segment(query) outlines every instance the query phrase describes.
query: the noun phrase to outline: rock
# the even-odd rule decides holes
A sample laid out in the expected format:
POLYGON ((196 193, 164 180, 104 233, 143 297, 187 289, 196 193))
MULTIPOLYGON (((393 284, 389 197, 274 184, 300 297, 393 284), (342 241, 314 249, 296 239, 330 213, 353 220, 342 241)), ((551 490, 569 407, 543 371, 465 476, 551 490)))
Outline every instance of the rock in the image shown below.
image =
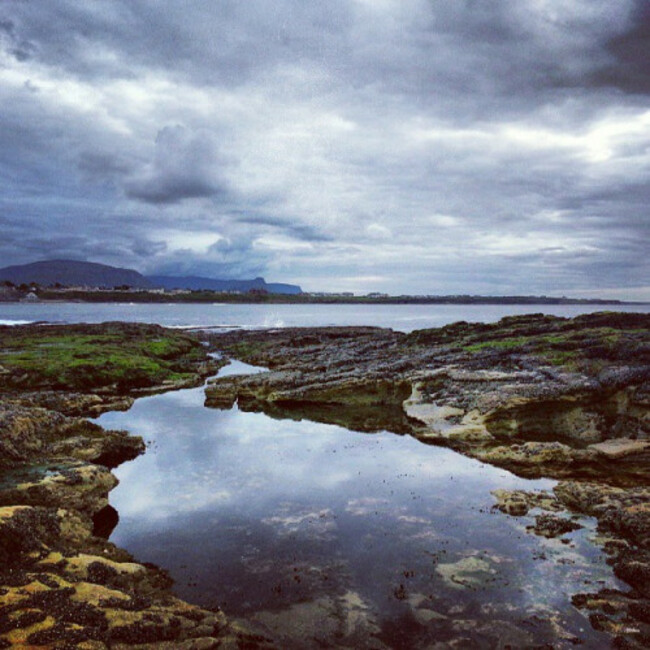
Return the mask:
POLYGON ((228 409, 232 408, 236 401, 240 382, 239 377, 233 376, 226 377, 210 380, 205 390, 205 406, 211 408, 224 409, 228 409))
POLYGON ((627 438, 618 438, 590 445, 589 449, 593 450, 610 460, 616 460, 632 456, 643 456, 650 459, 650 441, 642 440, 635 440, 627 438))
MULTIPOLYGON (((650 427, 648 413, 648 336, 639 327, 640 322, 650 323, 648 315, 595 314, 571 320, 539 315, 503 319, 495 324, 460 323, 437 329, 404 334, 371 328, 312 328, 214 333, 210 341, 223 352, 249 362, 265 364, 271 370, 262 376, 219 380, 206 390, 207 404, 227 408, 238 399, 241 409, 262 411, 274 417, 308 417, 364 430, 388 429, 409 432, 527 476, 585 477, 612 474, 607 457, 585 446, 625 435, 626 430, 645 431, 650 427), (382 408, 355 418, 355 411, 376 406, 382 408), (402 418, 388 407, 403 408, 402 418), (570 352, 571 364, 563 364, 570 352)), ((635 461, 625 466, 626 475, 650 478, 649 464, 635 461)))
POLYGON ((33 551, 39 551, 56 542, 60 531, 60 521, 56 514, 42 507, 18 506, 5 506, 0 508, 0 557, 2 557, 4 566, 0 569, 0 573, 9 565, 13 565, 22 560, 23 556, 33 551))
MULTIPOLYGON (((571 512, 596 516, 618 573, 639 591, 647 577, 644 551, 650 543, 648 516, 650 465, 647 449, 650 439, 650 315, 602 313, 567 319, 538 315, 510 317, 493 324, 456 323, 445 327, 407 334, 364 328, 317 328, 212 334, 211 342, 225 354, 270 368, 264 377, 219 381, 207 390, 207 403, 226 408, 238 400, 240 409, 262 411, 276 418, 303 417, 365 430, 406 431, 426 442, 445 445, 470 456, 529 478, 548 477, 562 479, 552 494, 495 491, 498 510, 520 517, 536 507, 547 512, 537 515, 531 531, 547 536, 561 535, 580 526, 569 518, 571 512)), ((460 589, 469 589, 490 578, 490 566, 484 558, 469 557, 442 567, 445 578, 460 589)), ((603 611, 591 621, 633 647, 649 632, 599 618, 603 611)), ((608 596, 601 599, 604 610, 612 608, 635 619, 629 601, 608 596)), ((443 647, 461 646, 472 622, 464 629, 460 624, 454 639, 443 647)), ((528 642, 513 631, 513 644, 528 642)), ((497 623, 491 632, 498 634, 502 626, 497 623)))
POLYGON ((0 443, 0 466, 14 464, 21 461, 36 462, 40 457, 44 462, 53 457, 68 457, 112 467, 135 457, 144 451, 144 444, 141 438, 121 432, 107 431, 95 424, 81 418, 65 416, 58 412, 39 407, 33 408, 26 406, 29 402, 24 398, 18 403, 0 399, 0 428, 4 431, 0 443))
POLYGON ((257 612, 252 618, 263 632, 278 640, 282 648, 365 648, 369 650, 388 650, 388 648, 378 637, 381 631, 368 606, 356 592, 347 592, 337 597, 324 596, 315 600, 296 604, 281 610, 257 612))
MULTIPOLYGON (((108 494, 118 481, 109 469, 145 450, 142 438, 117 431, 108 431, 80 417, 113 408, 129 408, 141 379, 135 371, 133 381, 115 382, 100 373, 83 388, 83 373, 74 377, 54 358, 54 366, 60 373, 58 383, 68 377, 77 388, 52 390, 52 382, 37 363, 31 373, 21 373, 3 360, 4 373, 0 382, 0 468, 0 648, 14 646, 99 649, 144 647, 193 648, 272 648, 270 640, 252 635, 245 626, 231 626, 221 612, 210 612, 178 600, 170 595, 171 580, 162 570, 135 562, 127 553, 94 534, 100 526, 108 527, 108 494), (46 390, 34 392, 42 383, 46 390)), ((26 345, 38 348, 45 367, 52 337, 65 343, 56 352, 64 355, 69 335, 81 346, 79 352, 92 357, 92 349, 84 347, 88 331, 98 336, 97 355, 101 355, 102 336, 126 336, 125 345, 144 345, 146 366, 160 345, 160 354, 170 361, 169 372, 186 371, 187 380, 165 379, 146 390, 166 390, 190 383, 196 384, 216 366, 202 361, 206 352, 197 342, 156 327, 108 324, 96 326, 71 326, 12 328, 2 344, 11 345, 25 337, 26 345), (42 347, 38 338, 44 336, 49 339, 42 347)))
MULTIPOLYGON (((216 380, 206 390, 206 403, 228 409, 237 400, 241 409, 262 411, 274 417, 309 418, 364 431, 389 430, 414 434, 523 475, 564 478, 553 493, 496 493, 499 510, 515 515, 527 514, 533 507, 557 513, 563 508, 597 517, 600 530, 608 535, 615 572, 633 588, 628 596, 601 594, 591 603, 592 624, 633 645, 648 637, 647 612, 650 543, 647 442, 650 438, 650 315, 602 313, 567 319, 536 315, 506 318, 495 324, 460 323, 407 335, 377 328, 312 328, 211 334, 213 346, 234 357, 270 368, 262 375, 216 380), (634 625, 619 621, 627 615, 634 625)), ((329 647, 383 647, 373 615, 358 595, 350 592, 264 614, 257 623, 265 630, 261 635, 171 597, 165 572, 139 563, 94 533, 94 516, 106 511, 108 493, 116 482, 108 468, 141 451, 142 442, 119 432, 106 432, 79 417, 112 408, 128 408, 135 396, 199 383, 227 359, 212 363, 196 340, 155 326, 108 324, 3 329, 3 344, 38 352, 31 367, 23 369, 6 349, 0 350, 0 464, 5 468, 0 494, 0 550, 12 558, 12 567, 2 567, 0 622, 11 620, 11 629, 0 628, 0 644, 62 645, 92 648, 202 648, 271 647, 269 636, 277 636, 282 646, 292 635, 284 633, 300 619, 305 636, 329 647), (123 358, 97 363, 104 339, 131 351, 123 358), (65 348, 74 347, 85 360, 70 371, 65 348), (53 348, 38 339, 46 333, 59 341, 53 348), (123 372, 136 359, 140 365, 134 372, 123 372), (87 334, 99 337, 87 348, 87 334)), ((422 626, 448 625, 454 638, 436 645, 459 647, 477 637, 490 646, 505 639, 513 646, 529 645, 529 634, 496 618, 482 629, 460 616, 445 620, 431 607, 412 603, 406 590, 396 592, 422 626)), ((471 590, 492 581, 495 571, 489 558, 470 556, 437 567, 438 574, 459 590, 471 590)), ((572 523, 563 516, 537 515, 535 529, 542 534, 558 534, 572 523)))
POLYGON ((531 492, 520 490, 507 490, 499 489, 491 492, 498 502, 494 507, 506 514, 514 516, 522 516, 528 514, 529 510, 533 508, 539 508, 544 510, 557 512, 564 509, 555 495, 547 492, 531 492))
POLYGON ((535 525, 528 528, 538 535, 548 538, 554 538, 579 529, 583 528, 583 526, 569 519, 548 514, 541 514, 535 518, 535 525))
POLYGON ((86 464, 64 466, 58 471, 51 473, 45 473, 41 477, 0 490, 0 504, 14 504, 40 506, 56 509, 63 509, 75 511, 89 518, 108 504, 108 492, 118 483, 115 477, 106 467, 86 464))

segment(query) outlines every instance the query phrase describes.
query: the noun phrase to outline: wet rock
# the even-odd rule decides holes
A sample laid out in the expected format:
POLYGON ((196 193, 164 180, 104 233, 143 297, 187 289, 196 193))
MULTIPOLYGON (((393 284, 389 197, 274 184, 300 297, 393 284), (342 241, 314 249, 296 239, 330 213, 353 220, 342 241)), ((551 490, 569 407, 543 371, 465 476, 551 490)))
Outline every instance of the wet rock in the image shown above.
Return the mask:
POLYGON ((497 502, 494 507, 507 514, 514 516, 522 516, 528 514, 529 510, 535 508, 539 508, 544 510, 557 512, 564 509, 554 494, 547 492, 532 492, 520 490, 506 490, 501 489, 492 491, 492 495, 496 498, 497 502))
POLYGON ((502 446, 493 447, 486 450, 477 450, 473 455, 486 462, 507 468, 523 476, 530 478, 535 478, 550 474, 557 476, 571 475, 574 463, 574 455, 570 447, 562 443, 556 442, 528 442, 522 445, 502 446))
POLYGON ((38 408, 27 408, 0 400, 0 429, 4 433, 0 439, 0 465, 7 466, 27 459, 42 452, 49 438, 56 437, 66 420, 64 416, 58 413, 38 408))
POLYGON ((108 504, 108 493, 118 483, 115 477, 106 467, 86 464, 66 465, 59 470, 43 475, 39 478, 12 486, 0 491, 0 504, 14 504, 38 506, 75 511, 89 518, 108 504))
POLYGON ((206 397, 205 404, 206 407, 221 409, 231 409, 237 400, 238 389, 240 382, 240 378, 235 376, 212 379, 206 388, 205 393, 206 397))
POLYGON ((650 551, 643 551, 636 549, 634 550, 627 550, 618 555, 614 564, 614 570, 617 576, 635 588, 643 597, 650 598, 650 551))
POLYGON ((39 407, 31 408, 12 401, 3 400, 0 395, 0 429, 4 430, 0 443, 0 466, 13 466, 20 462, 35 462, 40 458, 45 462, 52 458, 74 458, 111 467, 133 458, 143 452, 144 446, 142 439, 136 436, 130 436, 124 432, 106 431, 97 425, 80 418, 64 416, 60 413, 39 407))
POLYGON ((569 519, 548 514, 543 514, 536 517, 534 526, 528 527, 536 534, 548 538, 554 538, 579 529, 583 528, 583 526, 569 519))
POLYGON ((0 508, 0 555, 5 565, 13 565, 22 560, 26 554, 35 551, 39 551, 56 542, 60 532, 60 521, 56 514, 42 507, 18 506, 5 506, 0 508))

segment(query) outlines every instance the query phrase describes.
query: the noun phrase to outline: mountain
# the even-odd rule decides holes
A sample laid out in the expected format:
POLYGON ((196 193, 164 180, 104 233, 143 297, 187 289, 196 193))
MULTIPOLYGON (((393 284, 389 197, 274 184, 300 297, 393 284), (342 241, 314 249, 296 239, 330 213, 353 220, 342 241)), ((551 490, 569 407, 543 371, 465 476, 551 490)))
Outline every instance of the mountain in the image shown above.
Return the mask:
POLYGON ((185 289, 221 291, 237 291, 245 293, 253 289, 264 290, 270 293, 283 294, 299 294, 303 292, 300 286, 280 283, 267 283, 261 276, 251 280, 222 280, 197 276, 170 276, 158 275, 156 276, 146 276, 153 286, 169 289, 185 289))
POLYGON ((261 277, 250 280, 223 280, 194 276, 183 277, 167 276, 144 276, 135 270, 115 267, 96 263, 70 260, 48 260, 21 265, 17 265, 0 268, 0 282, 9 281, 17 285, 35 283, 45 287, 58 283, 65 286, 111 288, 125 285, 135 288, 150 289, 154 288, 226 291, 239 291, 245 293, 253 289, 264 290, 270 293, 289 294, 301 294, 300 286, 280 283, 268 283, 261 277))
POLYGON ((152 288, 152 283, 135 270, 114 267, 96 263, 68 260, 48 260, 22 265, 9 266, 0 269, 0 281, 9 281, 17 285, 22 284, 36 283, 43 286, 53 285, 57 283, 66 286, 104 287, 109 288, 125 285, 138 288, 152 288))

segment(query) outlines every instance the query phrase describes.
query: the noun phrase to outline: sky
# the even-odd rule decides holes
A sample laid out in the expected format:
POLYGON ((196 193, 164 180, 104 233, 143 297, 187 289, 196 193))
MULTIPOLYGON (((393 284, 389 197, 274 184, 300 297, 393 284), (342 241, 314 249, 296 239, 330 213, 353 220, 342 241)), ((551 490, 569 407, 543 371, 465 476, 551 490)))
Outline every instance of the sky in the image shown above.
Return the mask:
POLYGON ((265 279, 300 284, 304 290, 436 294, 537 294, 650 300, 650 4, 645 0, 359 0, 219 0, 178 2, 174 0, 0 0, 0 266, 57 258, 77 259, 133 268, 145 273, 265 279))

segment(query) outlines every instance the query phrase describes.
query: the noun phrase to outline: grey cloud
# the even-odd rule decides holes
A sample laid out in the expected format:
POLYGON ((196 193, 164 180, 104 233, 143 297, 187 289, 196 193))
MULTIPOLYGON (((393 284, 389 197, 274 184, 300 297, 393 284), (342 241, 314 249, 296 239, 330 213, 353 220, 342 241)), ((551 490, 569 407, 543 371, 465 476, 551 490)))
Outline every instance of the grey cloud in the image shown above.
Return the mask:
POLYGON ((268 269, 268 261, 257 257, 239 255, 223 258, 203 259, 199 257, 189 257, 188 252, 178 251, 171 255, 168 255, 165 261, 148 267, 148 272, 157 274, 176 275, 196 275, 206 277, 212 277, 220 279, 248 279, 264 275, 268 269))
POLYGON ((9 53, 18 61, 26 61, 33 53, 34 49, 34 45, 28 41, 20 38, 17 34, 15 24, 12 20, 6 19, 0 19, 0 45, 4 45, 9 53))
POLYGON ((306 224, 301 224, 299 219, 288 217, 281 218, 268 215, 245 213, 241 216, 236 217, 239 223, 257 226, 268 226, 274 230, 276 229, 289 235, 305 241, 320 242, 333 241, 333 236, 322 232, 316 227, 306 224))
POLYGON ((79 153, 78 162, 78 167, 81 172, 90 178, 96 180, 106 180, 124 176, 133 171, 133 164, 117 155, 104 152, 92 151, 83 151, 79 153))
POLYGON ((612 37, 606 44, 607 50, 614 60, 596 71, 592 77, 594 83, 617 88, 629 93, 650 94, 650 7, 645 0, 637 0, 632 22, 629 29, 612 37))
POLYGON ((283 0, 271 4, 256 0, 250 3, 227 0, 216 5, 208 0, 193 3, 191 12, 187 7, 174 2, 155 4, 122 0, 100 0, 91 4, 81 5, 73 0, 62 0, 55 6, 27 3, 13 8, 18 17, 15 21, 15 31, 39 42, 41 59, 66 67, 73 74, 84 76, 129 76, 129 71, 116 62, 97 60, 90 51, 94 47, 120 52, 135 65, 151 66, 174 70, 203 82, 238 84, 247 79, 255 69, 267 69, 279 60, 292 61, 297 50, 311 56, 321 56, 328 36, 335 37, 347 25, 348 3, 338 0, 322 5, 309 5, 289 0, 283 0))
POLYGON ((602 35, 592 29, 603 22, 585 20, 554 29, 554 40, 539 31, 550 23, 540 10, 514 11, 511 3, 499 0, 483 5, 467 0, 456 2, 413 0, 394 6, 385 13, 343 0, 314 4, 285 0, 271 4, 257 0, 245 3, 229 0, 217 6, 210 2, 195 2, 191 11, 177 3, 155 4, 127 2, 97 2, 85 5, 63 0, 53 8, 26 3, 15 9, 19 16, 13 30, 39 42, 42 60, 67 67, 72 74, 90 77, 97 75, 120 76, 131 74, 119 59, 128 59, 133 65, 168 69, 203 83, 241 84, 279 65, 311 64, 335 70, 341 81, 358 89, 378 84, 390 92, 408 92, 427 99, 439 95, 441 88, 480 95, 492 94, 476 77, 477 72, 491 76, 491 87, 503 90, 533 88, 541 82, 555 83, 571 74, 567 63, 582 41, 576 42, 576 35, 586 35, 595 45, 588 59, 597 55, 602 35), (118 60, 92 56, 95 47, 120 54, 118 60))
POLYGON ((127 196, 146 202, 156 204, 175 203, 188 198, 208 197, 225 192, 225 184, 221 178, 219 166, 222 162, 208 135, 190 132, 182 126, 164 127, 157 135, 153 161, 143 169, 136 173, 124 183, 127 196))
POLYGON ((154 241, 146 239, 141 239, 134 242, 131 249, 135 255, 144 258, 149 258, 165 252, 168 247, 166 243, 162 241, 154 241))

